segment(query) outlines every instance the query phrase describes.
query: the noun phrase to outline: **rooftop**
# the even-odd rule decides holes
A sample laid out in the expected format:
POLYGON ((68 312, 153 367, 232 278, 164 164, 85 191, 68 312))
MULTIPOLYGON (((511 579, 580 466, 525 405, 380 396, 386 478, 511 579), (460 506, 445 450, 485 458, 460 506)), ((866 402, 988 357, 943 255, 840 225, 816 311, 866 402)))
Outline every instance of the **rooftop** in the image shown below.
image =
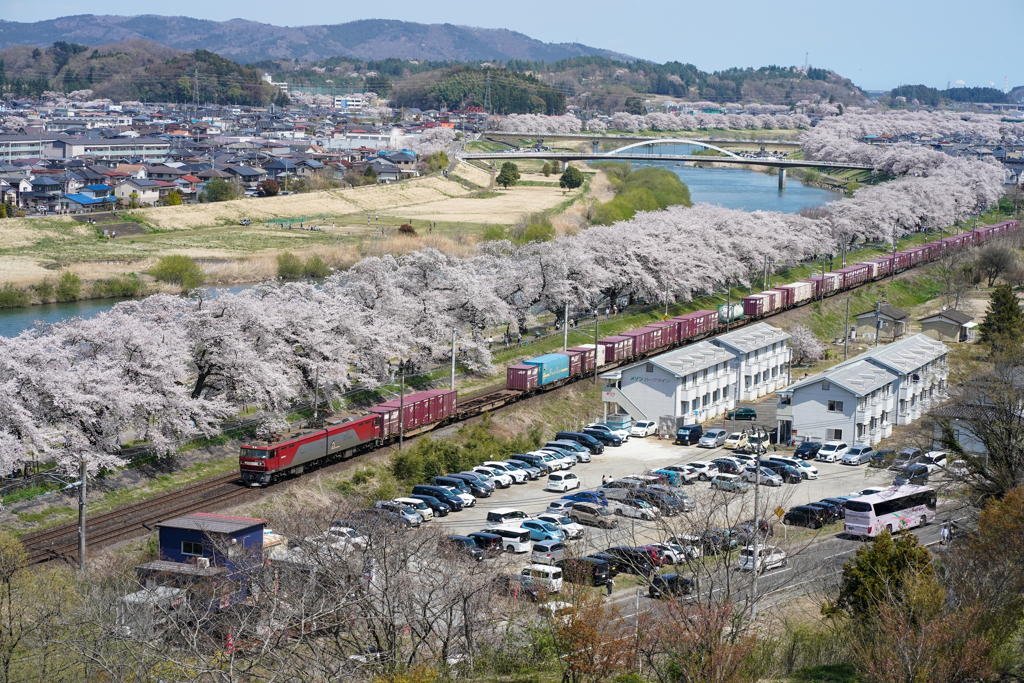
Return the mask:
POLYGON ((949 310, 945 310, 920 319, 921 322, 944 318, 957 324, 963 325, 973 321, 973 317, 956 310, 951 309, 949 310))
MULTIPOLYGON (((888 318, 894 320, 903 320, 909 318, 909 314, 903 310, 887 304, 880 306, 877 310, 882 317, 888 318)), ((859 313, 854 316, 858 319, 869 315, 873 317, 876 313, 876 309, 870 309, 870 310, 859 313)))
POLYGON ((763 322, 717 337, 711 342, 717 345, 725 345, 742 352, 749 352, 790 338, 789 333, 763 322))
POLYGON ((233 533, 256 526, 267 524, 267 520, 263 519, 224 515, 212 513, 195 513, 159 522, 156 526, 162 528, 170 528, 195 530, 213 533, 233 533))
MULTIPOLYGON (((709 341, 703 341, 653 357, 648 361, 679 377, 707 368, 722 362, 727 362, 733 358, 732 354, 714 345, 709 341)), ((644 364, 640 363, 636 367, 644 364)))

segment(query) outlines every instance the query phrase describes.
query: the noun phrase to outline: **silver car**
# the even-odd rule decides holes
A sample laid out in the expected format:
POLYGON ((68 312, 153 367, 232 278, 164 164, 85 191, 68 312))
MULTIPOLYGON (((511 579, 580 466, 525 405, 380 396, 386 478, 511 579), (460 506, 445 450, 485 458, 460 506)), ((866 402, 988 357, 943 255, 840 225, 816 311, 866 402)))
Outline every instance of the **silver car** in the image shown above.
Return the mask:
POLYGON ((756 476, 758 471, 756 465, 749 465, 744 468, 741 478, 744 481, 752 483, 759 479, 759 483, 763 485, 774 486, 782 486, 783 482, 782 477, 768 468, 760 467, 760 477, 756 476))
POLYGON ((729 435, 727 431, 723 429, 710 429, 704 433, 697 443, 697 447, 710 448, 716 448, 722 446, 725 442, 729 435))

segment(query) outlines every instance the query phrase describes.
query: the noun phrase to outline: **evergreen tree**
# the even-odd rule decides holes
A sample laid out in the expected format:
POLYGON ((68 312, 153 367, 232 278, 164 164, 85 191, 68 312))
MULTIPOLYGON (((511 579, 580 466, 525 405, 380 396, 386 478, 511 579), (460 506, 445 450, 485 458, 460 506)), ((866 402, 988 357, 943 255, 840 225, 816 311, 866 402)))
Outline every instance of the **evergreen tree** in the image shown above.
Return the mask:
POLYGON ((516 184, 520 177, 520 173, 516 164, 512 162, 505 162, 502 166, 498 175, 495 180, 497 184, 502 185, 506 189, 510 186, 516 184))
POLYGON ((1020 345, 1024 335, 1024 314, 1010 284, 1003 284, 996 287, 993 291, 985 319, 980 326, 981 336, 982 341, 991 343, 994 351, 999 350, 1005 350, 1020 345))
POLYGON ((567 166, 560 178, 560 187, 571 190, 582 186, 585 179, 583 173, 574 167, 567 166))

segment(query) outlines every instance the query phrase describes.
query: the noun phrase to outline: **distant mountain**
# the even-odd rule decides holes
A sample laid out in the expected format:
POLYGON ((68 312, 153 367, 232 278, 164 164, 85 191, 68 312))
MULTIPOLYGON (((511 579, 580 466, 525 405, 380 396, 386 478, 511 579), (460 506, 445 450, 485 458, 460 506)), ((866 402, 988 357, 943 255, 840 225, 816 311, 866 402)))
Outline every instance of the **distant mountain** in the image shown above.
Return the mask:
POLYGON ((339 56, 366 60, 390 57, 415 60, 454 61, 509 60, 553 61, 580 56, 599 56, 630 61, 634 58, 610 51, 574 43, 544 43, 523 34, 503 29, 486 29, 443 24, 425 24, 388 20, 364 20, 326 26, 281 27, 240 19, 219 22, 182 17, 147 15, 130 17, 107 15, 80 15, 31 23, 0 21, 0 49, 22 45, 45 47, 63 41, 93 46, 135 39, 143 39, 181 50, 204 49, 242 63, 273 59, 319 60, 339 56))

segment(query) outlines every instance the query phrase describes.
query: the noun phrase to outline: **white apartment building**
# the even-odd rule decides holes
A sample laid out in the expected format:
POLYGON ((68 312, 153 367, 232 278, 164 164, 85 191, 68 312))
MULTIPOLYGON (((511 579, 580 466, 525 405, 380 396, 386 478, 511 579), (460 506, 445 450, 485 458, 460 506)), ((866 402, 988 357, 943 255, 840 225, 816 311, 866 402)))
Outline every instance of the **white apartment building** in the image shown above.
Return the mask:
POLYGON ((825 441, 834 439, 857 445, 874 445, 891 434, 893 424, 904 425, 917 420, 935 404, 946 399, 948 370, 946 346, 923 333, 869 351, 816 375, 804 379, 778 391, 780 402, 776 410, 780 441, 799 440, 825 441))
POLYGON ((605 381, 603 396, 606 414, 621 411, 629 414, 635 420, 658 420, 661 416, 687 417, 687 422, 698 423, 715 418, 734 407, 736 392, 736 375, 732 367, 733 355, 706 340, 653 357, 646 361, 600 375, 605 381))
POLYGON ((711 339, 710 343, 720 347, 733 355, 735 369, 738 379, 739 400, 744 401, 754 401, 789 384, 788 364, 790 357, 790 350, 787 344, 790 334, 763 322, 755 324, 711 339))

